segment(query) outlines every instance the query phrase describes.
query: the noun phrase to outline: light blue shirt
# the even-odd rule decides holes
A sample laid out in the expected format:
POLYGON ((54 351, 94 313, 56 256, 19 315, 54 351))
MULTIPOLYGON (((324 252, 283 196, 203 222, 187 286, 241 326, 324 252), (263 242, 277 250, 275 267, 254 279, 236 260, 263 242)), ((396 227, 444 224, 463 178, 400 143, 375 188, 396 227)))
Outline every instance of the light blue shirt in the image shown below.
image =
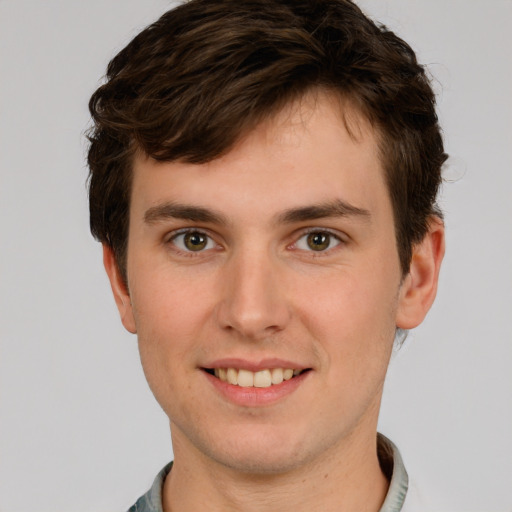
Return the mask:
MULTIPOLYGON (((378 455, 383 471, 390 480, 388 492, 384 502, 379 512, 412 512, 414 510, 404 507, 405 500, 408 488, 408 476, 398 449, 391 441, 381 434, 378 434, 378 455)), ((155 479, 152 486, 147 493, 142 496, 138 500, 127 512, 163 512, 162 503, 162 492, 164 481, 172 467, 172 462, 164 467, 159 473, 155 479)))

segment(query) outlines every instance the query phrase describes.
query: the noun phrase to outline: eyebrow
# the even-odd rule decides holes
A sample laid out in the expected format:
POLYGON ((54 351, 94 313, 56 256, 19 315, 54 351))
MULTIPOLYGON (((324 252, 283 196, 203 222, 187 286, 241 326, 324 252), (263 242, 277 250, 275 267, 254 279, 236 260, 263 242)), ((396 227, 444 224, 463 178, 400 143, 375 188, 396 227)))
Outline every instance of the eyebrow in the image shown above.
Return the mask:
MULTIPOLYGON (((339 199, 329 202, 310 205, 302 207, 287 209, 276 217, 276 223, 288 224, 332 217, 360 217, 366 220, 370 220, 371 214, 368 210, 357 207, 339 199)), ((153 224, 170 219, 178 219, 187 220, 193 222, 200 222, 224 225, 228 224, 227 218, 222 213, 202 207, 171 202, 167 202, 149 208, 144 214, 144 221, 149 224, 153 224)))
POLYGON ((227 220, 225 216, 218 212, 205 208, 201 207, 170 202, 166 202, 152 207, 147 210, 144 215, 144 221, 149 224, 152 224, 169 219, 180 219, 195 222, 201 222, 219 224, 227 224, 227 220))
POLYGON ((357 207, 337 198, 336 200, 324 203, 321 203, 303 207, 289 209, 278 216, 277 221, 280 223, 293 223, 307 221, 324 218, 335 217, 360 217, 366 220, 371 220, 371 215, 369 210, 357 207))

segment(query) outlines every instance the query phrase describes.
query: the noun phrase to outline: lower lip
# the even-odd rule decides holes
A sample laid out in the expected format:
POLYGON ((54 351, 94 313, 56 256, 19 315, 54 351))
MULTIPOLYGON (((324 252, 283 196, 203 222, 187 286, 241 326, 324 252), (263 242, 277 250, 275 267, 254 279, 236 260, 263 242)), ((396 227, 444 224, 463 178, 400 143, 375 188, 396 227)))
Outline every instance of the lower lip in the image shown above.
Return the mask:
POLYGON ((223 381, 205 371, 202 372, 219 393, 233 403, 240 406, 251 407, 256 407, 270 405, 280 401, 294 392, 304 381, 310 373, 310 370, 303 373, 279 384, 270 386, 265 388, 249 387, 242 387, 237 385, 233 385, 223 381))

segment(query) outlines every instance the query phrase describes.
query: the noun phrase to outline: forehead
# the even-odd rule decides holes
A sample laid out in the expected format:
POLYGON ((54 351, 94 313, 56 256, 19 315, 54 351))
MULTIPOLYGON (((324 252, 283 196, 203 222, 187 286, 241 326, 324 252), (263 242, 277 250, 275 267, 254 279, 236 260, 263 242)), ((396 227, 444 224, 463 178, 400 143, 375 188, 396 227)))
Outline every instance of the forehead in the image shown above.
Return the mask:
POLYGON ((224 210, 232 208, 233 213, 241 206, 262 214, 278 209, 294 208, 315 202, 323 202, 341 199, 366 209, 380 198, 380 202, 385 201, 388 195, 384 183, 384 176, 379 155, 377 134, 363 116, 347 101, 325 91, 315 91, 289 104, 241 138, 225 155, 204 164, 193 164, 185 162, 159 162, 140 154, 135 159, 132 192, 132 211, 154 206, 161 202, 172 201, 211 206, 224 210))

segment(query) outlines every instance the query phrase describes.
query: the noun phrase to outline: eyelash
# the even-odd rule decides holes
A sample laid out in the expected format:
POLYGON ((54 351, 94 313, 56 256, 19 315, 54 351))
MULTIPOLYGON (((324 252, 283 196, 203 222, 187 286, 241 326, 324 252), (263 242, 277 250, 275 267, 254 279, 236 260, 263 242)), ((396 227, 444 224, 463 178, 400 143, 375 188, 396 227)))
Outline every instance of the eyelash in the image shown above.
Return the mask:
POLYGON ((347 243, 346 242, 339 233, 335 233, 329 229, 323 228, 312 228, 302 231, 299 237, 289 246, 298 250, 306 252, 311 254, 310 255, 314 257, 318 257, 325 256, 337 247, 342 244, 347 243), (322 235, 326 235, 330 238, 329 245, 326 249, 322 250, 316 251, 312 249, 302 249, 297 246, 300 241, 307 238, 311 235, 315 235, 317 234, 322 235), (331 243, 336 242, 334 246, 331 243))
MULTIPOLYGON (((325 228, 311 228, 306 231, 302 230, 299 237, 294 237, 295 241, 288 245, 287 248, 294 249, 307 253, 311 253, 312 257, 320 257, 329 253, 338 246, 347 243, 339 234, 325 228), (317 251, 310 249, 302 249, 297 246, 299 242, 313 234, 326 235, 330 238, 329 245, 326 249, 317 251), (331 245, 334 240, 336 242, 334 246, 331 245)), ((205 230, 194 228, 186 228, 172 233, 166 238, 166 244, 172 245, 175 251, 188 257, 196 257, 207 251, 211 250, 219 246, 211 235, 205 230), (205 237, 207 239, 205 248, 195 251, 187 249, 176 244, 176 240, 180 237, 195 234, 205 237), (207 247, 213 243, 214 247, 207 247)))
MULTIPOLYGON (((186 229, 179 230, 172 233, 167 237, 166 244, 173 246, 174 250, 180 254, 189 257, 197 257, 206 250, 210 250, 216 247, 218 247, 218 245, 210 234, 204 230, 195 228, 184 228, 186 229), (213 244, 215 247, 207 247, 198 251, 188 250, 184 247, 177 246, 176 240, 180 237, 195 234, 205 237, 207 240, 206 245, 213 244)), ((181 244, 184 245, 184 240, 181 244)))

